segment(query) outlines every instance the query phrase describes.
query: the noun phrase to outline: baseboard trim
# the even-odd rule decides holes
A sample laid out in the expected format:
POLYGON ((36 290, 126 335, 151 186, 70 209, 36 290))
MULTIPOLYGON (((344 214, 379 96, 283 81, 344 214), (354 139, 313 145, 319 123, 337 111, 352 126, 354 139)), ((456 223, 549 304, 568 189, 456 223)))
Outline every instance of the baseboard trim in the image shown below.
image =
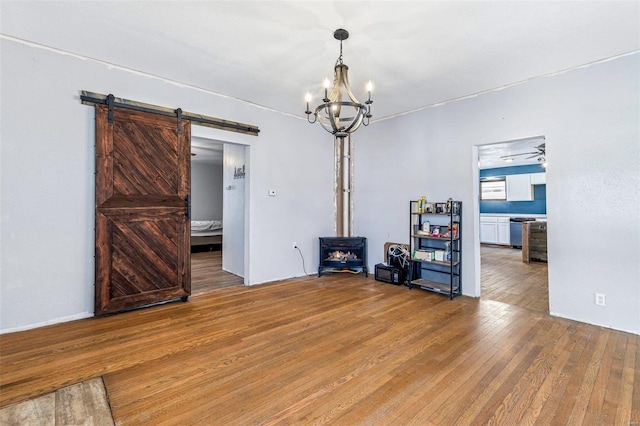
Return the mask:
POLYGON ((83 312, 77 314, 61 317, 46 321, 5 329, 0 330, 0 335, 5 334, 23 331, 61 323, 68 322, 76 320, 89 318, 95 315, 91 312, 83 312))

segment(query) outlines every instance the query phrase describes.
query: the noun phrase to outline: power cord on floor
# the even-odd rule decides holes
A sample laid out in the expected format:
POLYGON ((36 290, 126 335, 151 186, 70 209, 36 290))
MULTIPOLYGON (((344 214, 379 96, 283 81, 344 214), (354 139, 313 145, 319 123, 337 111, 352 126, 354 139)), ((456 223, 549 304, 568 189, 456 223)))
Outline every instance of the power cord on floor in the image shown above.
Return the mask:
POLYGON ((302 260, 302 265, 304 273, 307 276, 313 276, 316 274, 308 274, 305 267, 305 261, 302 253, 299 247, 296 244, 295 248, 299 253, 302 260))

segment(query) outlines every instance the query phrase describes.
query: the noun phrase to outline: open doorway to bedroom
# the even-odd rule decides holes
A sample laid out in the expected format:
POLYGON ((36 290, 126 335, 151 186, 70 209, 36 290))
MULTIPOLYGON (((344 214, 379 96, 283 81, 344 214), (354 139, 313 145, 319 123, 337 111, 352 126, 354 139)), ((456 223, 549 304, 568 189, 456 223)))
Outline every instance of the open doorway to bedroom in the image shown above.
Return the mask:
MULTIPOLYGON (((233 218, 244 217, 244 205, 236 200, 236 193, 230 199, 225 192, 238 191, 242 185, 242 199, 244 199, 244 179, 239 183, 230 184, 229 167, 235 172, 235 165, 225 163, 225 142, 193 136, 191 141, 191 295, 195 296, 208 293, 220 288, 243 285, 242 269, 243 250, 237 250, 238 241, 243 242, 244 238, 243 227, 239 228, 233 218), (225 221, 225 215, 230 217, 225 221), (240 263, 240 267, 234 266, 240 263)), ((243 158, 237 159, 236 149, 231 146, 232 161, 226 160, 232 164, 235 160, 242 162, 243 158)))

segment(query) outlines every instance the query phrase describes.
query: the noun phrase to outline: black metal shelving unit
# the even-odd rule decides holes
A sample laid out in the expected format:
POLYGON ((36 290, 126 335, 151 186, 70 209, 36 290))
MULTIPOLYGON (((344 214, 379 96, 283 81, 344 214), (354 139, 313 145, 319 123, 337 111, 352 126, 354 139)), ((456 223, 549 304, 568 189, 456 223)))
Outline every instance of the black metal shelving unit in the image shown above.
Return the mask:
POLYGON ((414 287, 447 295, 451 299, 462 294, 461 268, 462 264, 461 236, 462 228, 462 202, 450 200, 445 202, 427 202, 419 200, 410 202, 410 247, 411 259, 407 284, 410 289, 414 287), (428 221, 429 230, 424 229, 428 221))

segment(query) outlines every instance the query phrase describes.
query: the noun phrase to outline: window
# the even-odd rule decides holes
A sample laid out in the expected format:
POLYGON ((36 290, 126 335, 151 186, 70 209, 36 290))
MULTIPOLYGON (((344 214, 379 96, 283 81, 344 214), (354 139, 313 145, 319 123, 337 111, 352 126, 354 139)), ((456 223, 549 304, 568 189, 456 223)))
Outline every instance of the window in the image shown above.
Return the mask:
POLYGON ((503 177, 498 179, 485 180, 480 182, 480 188, 481 200, 499 200, 506 201, 506 181, 503 177))

